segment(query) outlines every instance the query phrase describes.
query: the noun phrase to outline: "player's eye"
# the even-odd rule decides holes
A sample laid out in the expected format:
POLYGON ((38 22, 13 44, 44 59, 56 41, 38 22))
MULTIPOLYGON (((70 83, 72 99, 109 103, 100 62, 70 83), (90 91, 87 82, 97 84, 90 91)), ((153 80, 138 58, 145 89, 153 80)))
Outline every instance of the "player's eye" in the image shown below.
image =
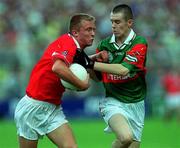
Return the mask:
POLYGON ((119 20, 111 20, 111 23, 114 24, 115 23, 116 24, 120 24, 122 22, 119 20))
POLYGON ((120 24, 121 21, 119 20, 115 20, 116 25, 117 24, 120 24))
POLYGON ((95 28, 87 28, 87 30, 88 32, 95 31, 95 28))
POLYGON ((88 28, 87 31, 91 31, 92 29, 93 28, 88 28))

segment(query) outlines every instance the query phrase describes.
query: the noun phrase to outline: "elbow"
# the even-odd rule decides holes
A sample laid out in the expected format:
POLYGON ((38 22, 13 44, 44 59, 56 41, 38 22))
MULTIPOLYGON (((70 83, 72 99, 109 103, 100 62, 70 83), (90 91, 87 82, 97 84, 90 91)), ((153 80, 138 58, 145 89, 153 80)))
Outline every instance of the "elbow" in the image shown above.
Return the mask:
POLYGON ((56 60, 54 64, 52 66, 52 68, 51 68, 54 73, 58 73, 64 70, 62 69, 65 69, 64 66, 65 65, 62 61, 61 63, 61 60, 56 60))
POLYGON ((54 64, 52 67, 52 71, 55 73, 57 73, 58 70, 56 66, 54 64))
POLYGON ((52 71, 57 74, 59 74, 64 71, 63 70, 61 67, 62 66, 59 66, 55 64, 52 66, 52 71))

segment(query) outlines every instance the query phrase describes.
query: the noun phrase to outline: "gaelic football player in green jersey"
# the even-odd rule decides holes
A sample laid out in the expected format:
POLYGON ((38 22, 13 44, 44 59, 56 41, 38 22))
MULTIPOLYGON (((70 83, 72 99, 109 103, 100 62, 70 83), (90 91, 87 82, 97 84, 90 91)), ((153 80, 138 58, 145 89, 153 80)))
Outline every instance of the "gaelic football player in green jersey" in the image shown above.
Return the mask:
POLYGON ((104 131, 111 132, 115 132, 116 138, 112 144, 112 148, 139 148, 140 146, 141 137, 144 124, 145 109, 144 106, 144 100, 146 96, 146 85, 145 78, 146 68, 145 66, 147 50, 147 43, 144 37, 138 35, 134 32, 132 28, 133 22, 133 16, 131 8, 127 4, 122 4, 114 7, 110 15, 110 19, 112 23, 112 35, 108 37, 100 42, 97 48, 97 54, 93 55, 90 60, 86 55, 84 67, 101 72, 105 90, 106 90, 106 97, 100 101, 100 111, 104 119, 108 126, 104 131))
POLYGON ((114 7, 111 13, 110 18, 112 25, 112 29, 113 35, 101 41, 97 48, 97 52, 104 51, 108 52, 108 58, 103 61, 108 63, 103 63, 95 62, 94 66, 94 70, 101 71, 102 73, 102 78, 106 92, 106 98, 100 101, 100 111, 104 119, 108 126, 104 131, 112 131, 115 133, 116 137, 112 144, 112 148, 139 148, 140 146, 141 137, 144 123, 144 117, 145 113, 144 104, 144 100, 146 96, 146 87, 145 76, 146 70, 145 66, 147 49, 147 43, 144 37, 138 35, 134 32, 132 28, 133 22, 133 16, 131 8, 127 5, 123 4, 114 7))

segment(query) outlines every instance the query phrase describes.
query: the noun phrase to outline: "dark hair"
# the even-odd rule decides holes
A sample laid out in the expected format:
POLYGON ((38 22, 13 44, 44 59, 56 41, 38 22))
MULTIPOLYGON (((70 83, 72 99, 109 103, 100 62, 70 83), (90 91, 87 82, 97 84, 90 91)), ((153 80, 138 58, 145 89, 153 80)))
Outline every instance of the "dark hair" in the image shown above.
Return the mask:
POLYGON ((124 17, 126 21, 130 19, 133 19, 133 16, 132 9, 130 8, 131 7, 125 4, 120 4, 116 6, 115 6, 112 11, 113 14, 117 13, 121 13, 120 12, 124 14, 124 17))
POLYGON ((73 15, 70 20, 69 29, 69 30, 71 33, 73 29, 74 29, 78 30, 81 26, 81 22, 82 20, 91 21, 95 21, 95 17, 92 16, 88 14, 82 13, 78 13, 74 15, 73 15))

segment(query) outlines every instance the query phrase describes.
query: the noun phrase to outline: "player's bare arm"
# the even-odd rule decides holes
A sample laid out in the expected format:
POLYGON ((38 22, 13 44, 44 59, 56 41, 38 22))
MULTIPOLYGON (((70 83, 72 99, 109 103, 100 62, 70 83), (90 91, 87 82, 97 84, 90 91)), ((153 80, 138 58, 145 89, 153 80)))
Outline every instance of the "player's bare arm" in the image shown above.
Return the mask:
POLYGON ((108 62, 108 55, 107 51, 100 51, 100 52, 90 56, 88 57, 94 61, 98 61, 94 63, 94 70, 101 71, 101 72, 105 72, 113 74, 121 75, 124 76, 128 74, 129 73, 129 69, 128 69, 122 65, 120 64, 110 64, 106 63, 108 62))
POLYGON ((78 90, 85 90, 89 88, 89 75, 88 75, 86 80, 84 81, 83 81, 79 79, 72 73, 68 67, 62 60, 58 59, 54 62, 52 69, 53 72, 57 74, 60 78, 74 85, 80 89, 78 90))
POLYGON ((110 64, 98 62, 95 62, 94 66, 94 70, 101 71, 101 72, 105 72, 113 74, 121 75, 124 76, 128 74, 129 73, 129 69, 120 64, 110 64))

